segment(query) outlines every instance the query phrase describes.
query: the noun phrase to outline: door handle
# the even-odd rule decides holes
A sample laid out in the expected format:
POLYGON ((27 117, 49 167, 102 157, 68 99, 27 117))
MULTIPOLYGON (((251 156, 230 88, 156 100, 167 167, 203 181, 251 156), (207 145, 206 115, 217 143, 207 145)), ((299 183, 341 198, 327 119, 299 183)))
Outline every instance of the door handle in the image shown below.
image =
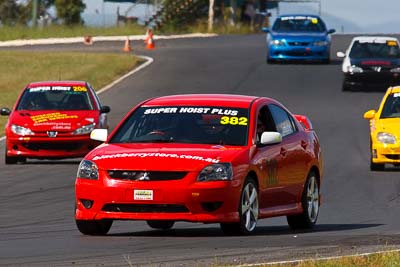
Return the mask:
POLYGON ((286 149, 282 147, 280 151, 280 153, 284 158, 287 154, 287 150, 286 149))
POLYGON ((307 142, 303 140, 301 140, 301 147, 304 149, 306 149, 308 145, 308 142, 307 142))

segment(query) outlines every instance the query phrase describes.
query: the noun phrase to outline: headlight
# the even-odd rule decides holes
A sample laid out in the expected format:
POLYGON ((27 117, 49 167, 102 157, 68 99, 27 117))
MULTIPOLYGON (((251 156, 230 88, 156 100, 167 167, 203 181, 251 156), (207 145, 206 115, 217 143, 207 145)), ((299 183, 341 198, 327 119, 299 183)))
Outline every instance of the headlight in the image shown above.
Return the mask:
POLYGON ((28 128, 27 128, 13 124, 11 126, 11 131, 16 134, 19 135, 25 136, 26 135, 34 135, 34 133, 28 128))
POLYGON ((278 46, 284 46, 285 44, 283 40, 275 39, 276 40, 271 40, 270 43, 271 45, 278 46))
POLYGON ((328 42, 326 41, 316 41, 312 44, 315 46, 327 46, 328 44, 328 42))
POLYGON ((349 66, 347 67, 348 71, 348 72, 353 73, 362 73, 363 71, 363 69, 359 67, 352 65, 353 66, 349 66))
POLYGON ((396 142, 396 137, 393 135, 389 133, 383 132, 379 132, 377 135, 377 139, 380 143, 387 144, 395 144, 396 142))
POLYGON ((78 135, 89 134, 94 129, 94 125, 96 124, 93 123, 91 124, 89 124, 81 127, 74 131, 73 134, 78 135))
POLYGON ((394 68, 389 71, 395 73, 400 73, 400 67, 396 67, 398 68, 394 68))
POLYGON ((215 164, 209 165, 202 169, 197 179, 197 181, 221 181, 232 180, 232 167, 230 163, 219 163, 215 164))
POLYGON ((98 178, 98 169, 97 165, 93 162, 88 160, 82 160, 78 168, 77 174, 77 178, 89 179, 93 180, 97 180, 98 178))

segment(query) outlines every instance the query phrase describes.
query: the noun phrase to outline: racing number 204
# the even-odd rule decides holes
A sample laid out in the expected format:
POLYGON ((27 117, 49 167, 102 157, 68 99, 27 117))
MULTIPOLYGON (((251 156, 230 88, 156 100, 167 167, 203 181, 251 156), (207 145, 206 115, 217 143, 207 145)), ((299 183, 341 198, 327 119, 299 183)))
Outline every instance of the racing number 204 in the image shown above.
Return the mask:
POLYGON ((86 92, 87 90, 87 88, 83 86, 73 86, 73 91, 78 92, 86 92))
POLYGON ((220 118, 220 123, 224 125, 228 124, 235 125, 241 125, 246 126, 248 121, 249 120, 245 117, 232 117, 224 116, 220 118))

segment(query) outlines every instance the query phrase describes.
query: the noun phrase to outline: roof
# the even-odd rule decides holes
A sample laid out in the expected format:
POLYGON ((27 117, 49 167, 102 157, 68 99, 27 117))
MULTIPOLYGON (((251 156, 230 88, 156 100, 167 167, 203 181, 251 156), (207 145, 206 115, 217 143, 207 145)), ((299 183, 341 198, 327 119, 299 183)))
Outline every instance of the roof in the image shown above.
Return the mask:
POLYGON ((144 106, 162 105, 163 106, 183 106, 197 105, 218 106, 232 106, 240 108, 248 108, 253 101, 260 97, 254 96, 239 95, 223 94, 184 94, 182 95, 176 95, 164 96, 151 99, 144 103, 144 106))
POLYGON ((282 14, 284 15, 280 15, 276 18, 287 17, 293 17, 291 16, 295 17, 299 16, 299 17, 303 16, 308 17, 313 17, 321 19, 320 18, 318 15, 312 14, 282 14))
POLYGON ((384 43, 387 41, 394 41, 398 42, 398 39, 394 37, 388 36, 357 36, 353 38, 353 42, 355 41, 373 43, 384 43))
POLYGON ((391 87, 387 90, 390 91, 391 95, 393 93, 400 93, 400 86, 393 86, 395 87, 391 87))
POLYGON ((72 85, 81 86, 86 86, 86 82, 84 81, 42 81, 38 82, 33 82, 28 84, 27 87, 32 87, 49 86, 74 86, 72 85))

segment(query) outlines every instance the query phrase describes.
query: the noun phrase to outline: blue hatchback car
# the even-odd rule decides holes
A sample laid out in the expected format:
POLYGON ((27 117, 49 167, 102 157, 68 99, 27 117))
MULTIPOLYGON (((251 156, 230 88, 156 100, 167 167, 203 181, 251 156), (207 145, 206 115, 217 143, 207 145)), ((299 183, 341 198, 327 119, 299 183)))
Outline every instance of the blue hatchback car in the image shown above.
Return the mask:
POLYGON ((296 14, 294 15, 282 15, 277 18, 271 28, 264 27, 263 31, 267 33, 267 62, 272 63, 278 61, 315 61, 325 63, 330 63, 330 47, 331 39, 330 34, 335 33, 334 29, 327 30, 326 25, 320 17, 315 15, 302 15, 296 14))

